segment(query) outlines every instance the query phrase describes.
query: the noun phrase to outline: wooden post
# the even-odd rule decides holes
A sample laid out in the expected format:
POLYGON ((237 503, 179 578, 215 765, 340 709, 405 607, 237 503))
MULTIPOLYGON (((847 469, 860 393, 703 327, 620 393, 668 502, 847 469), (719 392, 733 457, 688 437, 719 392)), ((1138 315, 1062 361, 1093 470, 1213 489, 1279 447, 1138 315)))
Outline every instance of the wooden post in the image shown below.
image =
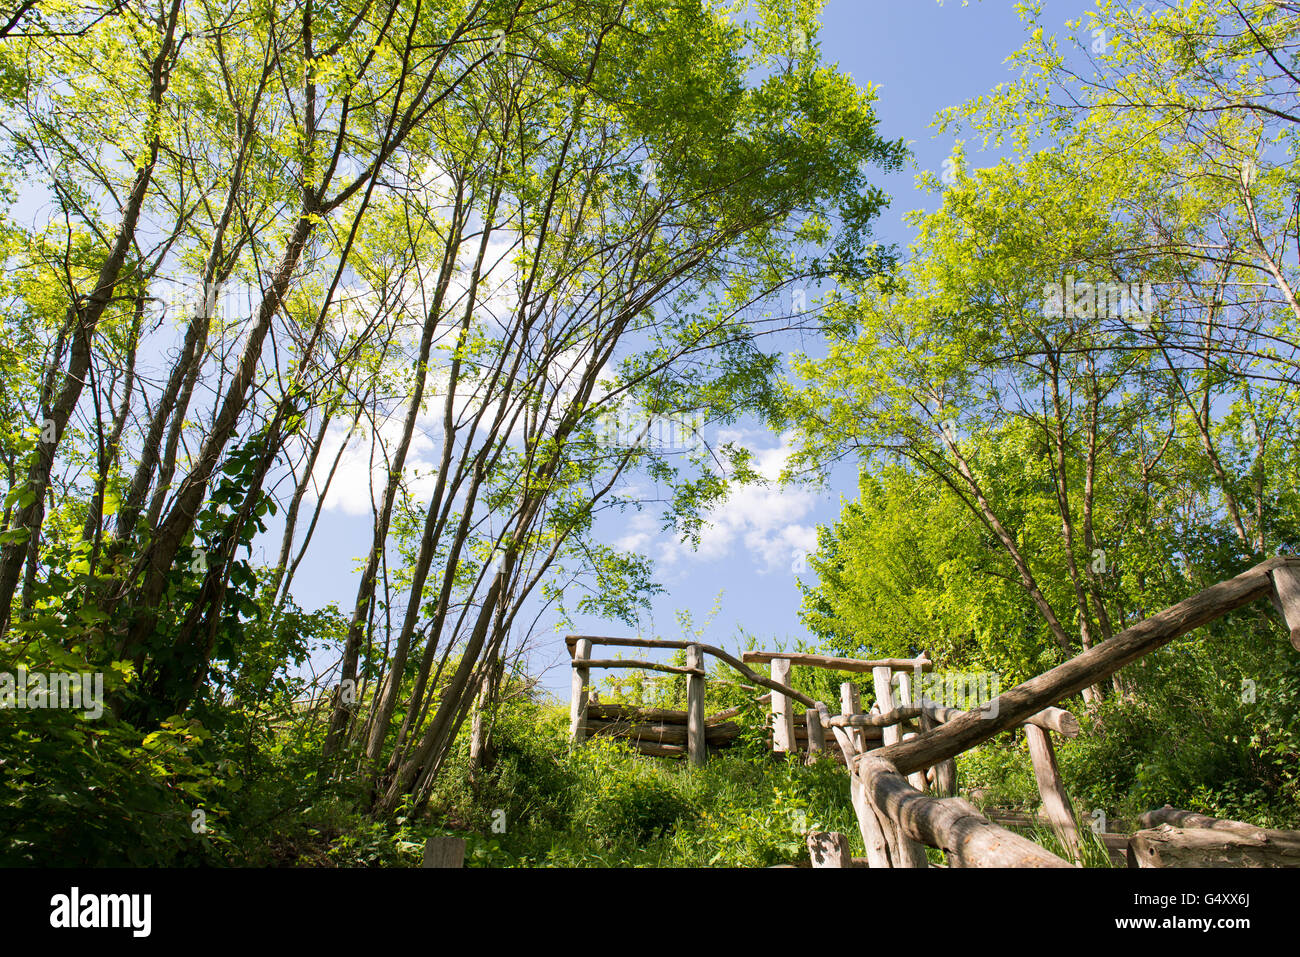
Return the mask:
MULTIPOLYGON (((860 693, 857 685, 853 682, 842 682, 840 689, 841 697, 841 715, 849 715, 862 713, 860 693)), ((855 744, 859 751, 865 751, 865 737, 861 730, 853 729, 851 733, 854 739, 855 744)))
POLYGON ((701 766, 706 762, 707 756, 705 729, 705 683, 703 653, 698 644, 691 644, 686 650, 686 666, 699 672, 687 676, 687 732, 689 761, 692 766, 701 766))
POLYGON ((1049 731, 1027 723, 1024 728, 1029 745, 1030 754, 1043 806, 1053 829, 1062 842, 1068 853, 1081 867, 1083 862, 1074 813, 1060 774, 1049 731))
POLYGON ((811 764, 817 753, 826 749, 825 731, 822 726, 820 714, 816 708, 806 709, 805 716, 808 744, 808 753, 807 760, 811 764))
POLYGON ((1294 648, 1300 651, 1300 569, 1293 565, 1284 565, 1272 570, 1271 577, 1276 597, 1290 633, 1290 640, 1294 648))
MULTIPOLYGON (((933 792, 944 797, 952 797, 957 795, 956 768, 955 759, 948 758, 933 766, 930 771, 933 782, 933 792)), ((931 710, 923 707, 920 719, 923 732, 928 732, 938 726, 931 710)))
MULTIPOLYGON (((886 714, 895 708, 892 689, 892 669, 885 667, 878 667, 873 670, 873 682, 876 699, 876 706, 882 714, 886 714)), ((900 728, 896 724, 883 728, 883 741, 885 746, 890 746, 898 743, 901 735, 900 728)))
POLYGON ((948 857, 950 867, 1071 867, 1068 862, 1057 857, 1033 842, 993 824, 971 805, 960 798, 938 799, 916 793, 890 762, 875 756, 874 752, 859 758, 854 774, 883 820, 896 821, 899 832, 943 850, 948 857))
MULTIPOLYGON (((909 707, 920 702, 913 698, 910 682, 910 677, 907 672, 899 671, 896 676, 898 681, 899 695, 898 706, 909 707)), ((919 791, 925 792, 927 785, 925 769, 921 769, 908 776, 909 783, 919 791)), ((914 733, 903 734, 901 740, 905 741, 919 737, 914 733)))
POLYGON ((840 832, 823 832, 813 831, 808 833, 806 840, 813 868, 847 868, 853 866, 851 853, 847 836, 840 832))
MULTIPOLYGON (((890 844, 891 861, 894 867, 905 867, 923 868, 928 866, 928 859, 922 846, 905 835, 901 827, 891 820, 883 809, 878 809, 877 818, 885 831, 890 844)), ((873 668, 873 680, 877 706, 882 714, 887 714, 895 708, 892 686, 892 669, 888 667, 873 668)), ((901 731, 897 723, 883 727, 883 742, 886 747, 900 742, 901 731)), ((863 797, 874 807, 868 792, 864 789, 863 797)))
MULTIPOLYGON (((572 668, 571 693, 570 738, 573 744, 581 743, 585 738, 585 727, 587 707, 587 691, 589 680, 589 668, 580 665, 572 668)), ((574 662, 590 660, 592 643, 589 638, 579 638, 575 645, 574 652, 574 662)))
MULTIPOLYGON (((881 822, 866 795, 865 789, 854 768, 858 753, 852 738, 845 729, 832 727, 832 732, 843 756, 850 775, 850 788, 852 804, 866 851, 869 868, 890 869, 889 840, 881 822)), ((817 702, 819 714, 823 719, 829 720, 828 710, 824 704, 817 702)))
POLYGON ((424 851, 422 867, 427 868, 463 868, 466 846, 465 839, 453 837, 434 836, 427 839, 424 851))
POLYGON ((1181 828, 1166 823, 1155 828, 1136 831, 1129 838, 1127 857, 1129 867, 1147 868, 1300 867, 1300 831, 1257 830, 1255 834, 1197 827, 1181 828))
MULTIPOLYGON (((771 703, 773 726, 773 751, 783 753, 788 753, 795 748, 795 733, 794 716, 789 698, 784 693, 773 691, 771 703)), ((778 658, 771 662, 771 674, 773 680, 788 687, 791 664, 788 659, 778 658)))

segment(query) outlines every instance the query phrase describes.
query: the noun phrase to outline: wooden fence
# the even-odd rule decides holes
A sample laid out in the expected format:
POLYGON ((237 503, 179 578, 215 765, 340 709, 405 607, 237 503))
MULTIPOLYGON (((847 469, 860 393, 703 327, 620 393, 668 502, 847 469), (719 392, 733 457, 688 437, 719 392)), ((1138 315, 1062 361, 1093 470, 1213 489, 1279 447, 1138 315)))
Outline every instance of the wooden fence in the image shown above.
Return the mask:
MULTIPOLYGON (((732 721, 739 709, 710 716, 704 715, 705 654, 727 662, 756 686, 769 688, 772 746, 775 752, 815 757, 831 743, 850 775, 852 801, 870 867, 926 867, 926 847, 941 849, 949 866, 1069 867, 1072 863, 994 822, 957 794, 954 757, 1002 732, 1023 727, 1042 803, 1041 818, 1052 827, 1075 864, 1083 863, 1075 815, 1057 765, 1052 735, 1077 736, 1079 721, 1056 703, 1110 677, 1120 668, 1187 633, 1257 599, 1269 597, 1284 616, 1292 645, 1300 651, 1300 559, 1278 556, 1133 625, 1066 662, 1003 693, 980 707, 962 710, 928 700, 911 683, 934 666, 927 658, 862 660, 799 653, 751 651, 739 658, 706 643, 572 636, 567 640, 572 659, 571 737, 576 743, 593 733, 631 738, 644 754, 686 755, 693 764, 704 763, 709 749, 725 746, 739 731, 732 721), (589 703, 589 672, 601 668, 638 668, 687 675, 687 711, 651 711, 589 703), (789 686, 790 668, 796 665, 870 675, 876 704, 863 712, 859 687, 852 681, 842 683, 839 714, 789 686), (625 659, 594 659, 590 651, 596 645, 687 650, 685 667, 625 659), (750 670, 749 664, 770 664, 771 678, 750 670)), ((1237 822, 1216 822, 1194 816, 1147 825, 1128 842, 1130 861, 1145 867, 1215 851, 1218 863, 1294 862, 1300 857, 1300 832, 1268 832, 1237 822)), ((845 846, 837 835, 810 835, 809 846, 814 862, 846 862, 845 846)))
MULTIPOLYGON (((1069 866, 1068 862, 994 823, 960 798, 933 798, 904 778, 944 761, 1018 724, 1041 727, 1042 712, 1061 700, 1110 677, 1115 671, 1189 632, 1260 598, 1270 598, 1283 614, 1293 647, 1300 651, 1300 560, 1281 556, 1262 563, 1134 625, 1068 661, 1001 694, 986 706, 960 715, 945 715, 944 724, 910 739, 900 740, 874 751, 863 750, 841 729, 835 733, 851 773, 853 804, 872 866, 926 866, 922 846, 942 849, 949 866, 1069 866)), ((1248 839, 1255 845, 1283 840, 1281 835, 1256 834, 1248 839)), ((1181 842, 1187 846, 1206 845, 1210 840, 1198 834, 1181 842)), ((1219 837, 1216 847, 1228 843, 1219 837)))
POLYGON ((772 692, 810 703, 809 699, 788 686, 751 670, 740 659, 717 647, 699 642, 587 636, 570 636, 565 640, 572 660, 570 739, 576 744, 595 734, 631 740, 640 753, 663 757, 686 757, 693 766, 703 764, 709 751, 733 743, 741 728, 729 719, 738 716, 739 707, 710 715, 705 715, 706 654, 727 662, 755 686, 770 688, 772 692), (591 701, 590 673, 594 669, 633 668, 687 676, 687 710, 639 709, 621 705, 607 705, 591 701), (686 650, 686 665, 680 666, 635 659, 593 659, 592 648, 598 645, 621 647, 686 650))

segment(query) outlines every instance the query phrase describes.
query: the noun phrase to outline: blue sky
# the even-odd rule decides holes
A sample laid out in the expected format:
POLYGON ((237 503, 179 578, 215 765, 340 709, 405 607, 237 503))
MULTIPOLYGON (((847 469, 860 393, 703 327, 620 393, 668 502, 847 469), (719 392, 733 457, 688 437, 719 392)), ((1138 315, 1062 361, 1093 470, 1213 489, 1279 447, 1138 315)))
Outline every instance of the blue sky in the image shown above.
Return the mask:
MULTIPOLYGON (((957 0, 827 0, 819 41, 824 59, 837 64, 859 83, 879 86, 877 109, 884 137, 906 139, 914 153, 914 168, 877 180, 894 198, 876 226, 879 238, 905 248, 912 235, 902 216, 913 209, 934 206, 935 198, 914 188, 917 174, 924 170, 939 172, 954 143, 951 136, 936 137, 930 125, 936 113, 989 90, 1014 76, 1004 59, 1024 41, 1025 32, 1012 0, 985 0, 964 5, 957 0)), ((715 513, 698 554, 678 545, 659 531, 658 509, 648 509, 639 520, 630 512, 599 525, 602 537, 656 558, 663 591, 641 630, 645 636, 680 638, 677 612, 688 612, 707 642, 736 648, 743 629, 765 647, 790 646, 807 637, 799 621, 798 558, 802 548, 815 542, 815 526, 834 522, 843 499, 856 493, 856 470, 850 464, 828 476, 827 488, 744 489, 715 513)), ((364 554, 370 532, 369 516, 329 510, 316 533, 330 544, 310 549, 294 589, 297 600, 309 609, 333 601, 346 608, 356 586, 352 567, 339 571, 338 556, 364 554)), ((543 674, 543 686, 565 698, 569 679, 568 657, 552 621, 543 620, 530 661, 530 671, 543 674)), ((731 436, 753 449, 760 466, 775 475, 783 461, 782 437, 753 422, 740 424, 731 436)), ((1087 0, 1045 0, 1045 23, 1056 28, 1092 6, 1087 0)), ((573 630, 586 634, 627 635, 630 629, 620 623, 581 618, 573 630)), ((974 153, 975 143, 968 143, 968 161, 976 167, 992 160, 974 153)))

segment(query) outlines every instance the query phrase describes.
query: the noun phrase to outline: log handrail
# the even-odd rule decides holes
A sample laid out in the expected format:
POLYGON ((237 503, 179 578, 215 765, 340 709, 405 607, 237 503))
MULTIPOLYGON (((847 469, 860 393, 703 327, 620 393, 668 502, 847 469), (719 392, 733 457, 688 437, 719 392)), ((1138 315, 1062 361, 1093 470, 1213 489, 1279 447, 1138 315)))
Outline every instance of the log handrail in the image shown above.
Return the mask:
POLYGON ((704 675, 704 670, 700 668, 694 668, 664 664, 637 659, 576 659, 571 662, 571 667, 576 669, 581 668, 594 669, 629 668, 658 671, 675 674, 692 675, 704 675))
POLYGON ((912 671, 918 669, 928 671, 933 669, 933 662, 926 657, 908 658, 858 659, 827 656, 810 653, 751 650, 743 653, 743 660, 748 663, 767 663, 777 659, 790 660, 790 664, 853 673, 869 673, 879 667, 887 667, 896 670, 912 671))
POLYGON ((838 715, 822 718, 822 725, 827 728, 882 728, 920 717, 922 709, 918 707, 900 706, 892 709, 887 713, 838 715))
MULTIPOLYGON (((1049 707, 1026 719, 1025 724, 1031 724, 1047 730, 1052 730, 1066 737, 1076 737, 1080 732, 1080 726, 1077 717, 1070 711, 1055 707, 1049 707)), ((923 707, 928 714, 941 724, 945 724, 967 713, 963 710, 940 705, 927 699, 923 699, 923 707)))
MULTIPOLYGON (((1031 718, 1045 708, 1106 679, 1126 665, 1201 626, 1272 592, 1274 571, 1285 571, 1289 579, 1300 565, 1300 559, 1279 556, 1266 561, 1226 581, 1217 584, 1126 629, 1064 663, 1009 690, 981 708, 974 709, 936 729, 871 753, 872 757, 888 761, 906 775, 955 756, 1031 718)), ((1293 630, 1300 626, 1300 620, 1293 623, 1288 611, 1288 626, 1293 630)))
POLYGON ((960 798, 931 798, 911 787, 894 764, 879 757, 880 751, 858 756, 855 772, 872 805, 912 840, 944 850, 952 867, 1073 867, 1070 863, 1052 854, 1037 844, 991 822, 972 805, 960 798))
MULTIPOLYGON (((599 644, 628 647, 685 649, 693 645, 698 646, 701 651, 722 660, 755 684, 783 694, 807 707, 814 707, 813 699, 787 686, 755 672, 734 656, 718 647, 699 642, 669 640, 569 635, 565 640, 569 653, 574 656, 577 643, 584 640, 594 645, 599 644)), ((575 659, 571 664, 576 668, 594 666, 591 659, 575 659)), ((633 663, 627 663, 627 667, 638 667, 633 663)), ((603 662, 598 667, 610 666, 603 662)), ((675 666, 663 666, 660 670, 675 666)))

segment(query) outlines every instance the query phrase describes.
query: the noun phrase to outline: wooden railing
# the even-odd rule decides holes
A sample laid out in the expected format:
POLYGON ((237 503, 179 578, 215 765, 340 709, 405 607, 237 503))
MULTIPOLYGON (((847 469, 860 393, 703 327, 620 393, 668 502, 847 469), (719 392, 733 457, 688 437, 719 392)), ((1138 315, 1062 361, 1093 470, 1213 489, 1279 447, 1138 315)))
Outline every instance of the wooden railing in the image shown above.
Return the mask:
MULTIPOLYGON (((836 736, 851 772, 853 803, 872 866, 924 866, 924 856, 914 853, 920 844, 943 850, 950 866, 1069 866, 1068 862, 993 823, 963 799, 930 797, 903 778, 958 754, 1018 724, 1041 728, 1044 709, 1110 676, 1123 667, 1175 639, 1259 598, 1270 597, 1284 616, 1293 646, 1300 651, 1300 559, 1279 556, 1211 587, 1123 631, 1066 662, 999 695, 985 706, 960 715, 945 714, 942 726, 867 753, 837 727, 836 736)), ((1036 771, 1043 759, 1041 752, 1035 762, 1036 771)))
MULTIPOLYGON (((979 707, 963 710, 927 700, 910 682, 934 666, 927 657, 866 660, 787 652, 748 651, 740 659, 712 645, 697 642, 576 636, 567 639, 572 661, 571 737, 575 742, 622 720, 627 735, 651 747, 646 753, 686 753, 693 764, 703 763, 709 746, 724 742, 735 731, 725 723, 741 710, 704 715, 704 655, 713 655, 738 670, 752 685, 769 689, 773 750, 790 755, 805 752, 809 761, 827 749, 828 732, 850 774, 852 800, 870 867, 927 867, 926 846, 942 850, 950 866, 1072 866, 1039 845, 994 823, 956 793, 954 757, 1006 730, 1023 726, 1046 819, 1076 864, 1083 862, 1074 813, 1057 766, 1052 734, 1075 737, 1080 722, 1056 704, 1179 637, 1261 597, 1269 597, 1284 615, 1292 645, 1300 651, 1300 559, 1279 556, 1214 586, 1132 626, 1066 662, 999 695, 979 707), (636 721, 615 712, 588 714, 589 673, 592 668, 640 668, 687 676, 686 712, 636 712, 636 721), (871 675, 876 701, 870 712, 862 711, 859 688, 849 680, 841 685, 840 714, 789 686, 790 668, 796 665, 871 675), (687 650, 685 667, 628 659, 594 659, 590 650, 596 645, 687 650), (754 672, 746 663, 771 664, 771 678, 754 672), (796 723, 795 704, 805 707, 803 725, 796 723)), ((844 846, 838 835, 811 835, 814 859, 845 860, 844 846)))
POLYGON ((592 731, 601 731, 616 737, 631 738, 641 752, 659 756, 672 756, 685 753, 692 765, 704 764, 711 738, 715 746, 732 740, 740 728, 720 725, 723 718, 736 716, 727 712, 712 716, 705 716, 705 655, 711 655, 728 664, 754 685, 771 689, 773 701, 779 694, 783 700, 794 699, 811 706, 811 699, 782 682, 753 671, 744 662, 722 649, 700 642, 590 636, 568 636, 566 642, 572 661, 570 740, 580 744, 592 731), (687 679, 687 707, 685 712, 667 711, 649 712, 637 709, 600 716, 611 720, 604 725, 589 714, 590 670, 629 668, 685 675, 687 679), (686 650, 686 665, 679 666, 635 659, 593 659, 591 653, 595 645, 625 647, 686 650))

